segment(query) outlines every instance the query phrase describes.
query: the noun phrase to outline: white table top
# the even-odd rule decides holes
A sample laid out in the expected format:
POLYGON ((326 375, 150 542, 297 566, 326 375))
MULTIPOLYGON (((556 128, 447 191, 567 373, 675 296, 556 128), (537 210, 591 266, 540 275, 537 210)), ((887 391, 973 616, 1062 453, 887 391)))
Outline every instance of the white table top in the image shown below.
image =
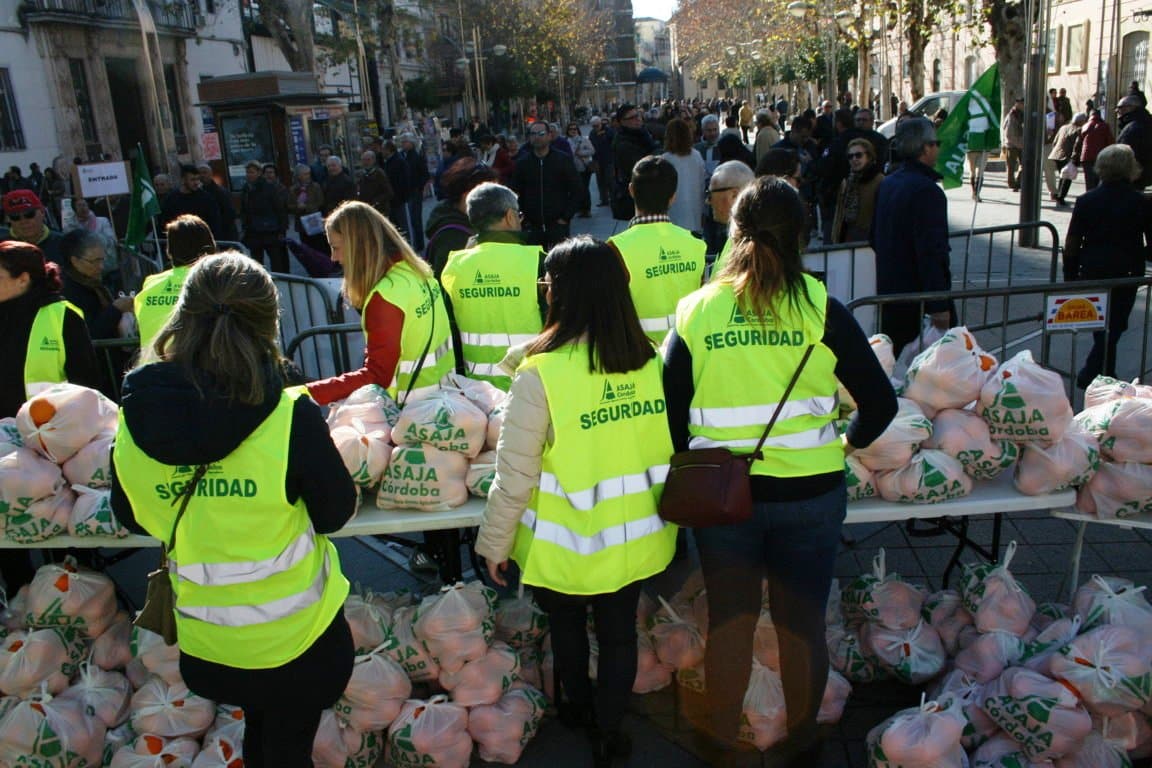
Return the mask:
POLYGON ((974 481, 973 491, 966 497, 936 504, 913 504, 889 502, 879 498, 849 503, 845 524, 885 522, 952 516, 964 516, 1035 510, 1050 510, 1071 506, 1075 501, 1075 491, 1070 490, 1051 494, 1028 496, 1017 491, 1013 484, 1011 471, 1006 471, 995 479, 974 481))
POLYGON ((1152 514, 1141 514, 1130 517, 1120 518, 1101 518, 1095 515, 1081 512, 1070 505, 1065 508, 1052 510, 1052 515, 1057 518, 1074 521, 1108 525, 1132 529, 1152 529, 1152 514))
MULTIPOLYGON (((995 479, 975 482, 973 492, 966 497, 937 504, 905 504, 873 499, 849 503, 845 524, 888 522, 920 518, 953 517, 1033 510, 1053 510, 1057 516, 1072 519, 1082 519, 1068 514, 1075 501, 1075 492, 1071 490, 1053 494, 1026 497, 1013 487, 1010 471, 995 479)), ((424 512, 413 510, 379 510, 370 501, 362 501, 360 511, 343 529, 329 535, 334 538, 464 528, 480 525, 486 503, 480 498, 470 498, 463 506, 443 512, 424 512)), ((59 536, 30 545, 0 540, 0 548, 41 548, 45 547, 112 548, 157 547, 160 541, 152 537, 132 535, 124 538, 59 536)), ((1113 524, 1152 528, 1152 515, 1144 519, 1130 518, 1113 524)), ((1094 521, 1100 522, 1093 516, 1085 516, 1094 521)))

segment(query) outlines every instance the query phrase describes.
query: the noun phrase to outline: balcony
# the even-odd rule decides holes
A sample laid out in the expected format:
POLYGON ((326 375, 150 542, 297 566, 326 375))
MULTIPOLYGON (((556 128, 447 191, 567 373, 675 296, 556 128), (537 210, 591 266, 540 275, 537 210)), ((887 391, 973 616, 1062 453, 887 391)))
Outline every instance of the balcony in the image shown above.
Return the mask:
MULTIPOLYGON (((20 9, 23 19, 30 23, 47 22, 77 24, 117 29, 139 29, 139 22, 132 0, 25 0, 20 9)), ((194 36, 200 16, 197 4, 183 0, 173 0, 169 2, 146 1, 158 30, 172 34, 184 36, 194 36)))

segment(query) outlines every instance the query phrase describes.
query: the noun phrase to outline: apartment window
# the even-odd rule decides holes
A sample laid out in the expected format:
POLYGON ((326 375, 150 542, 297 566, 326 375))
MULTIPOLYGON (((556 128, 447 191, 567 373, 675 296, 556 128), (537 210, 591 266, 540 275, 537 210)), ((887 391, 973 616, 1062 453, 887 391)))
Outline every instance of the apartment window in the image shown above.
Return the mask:
POLYGON ((73 58, 68 60, 79 121, 82 129, 83 138, 87 144, 98 144, 99 140, 95 124, 93 111, 84 63, 82 59, 73 58))
POLYGON ((5 151, 22 150, 26 148, 21 125, 7 68, 0 68, 0 149, 5 151))
POLYGON ((164 76, 176 147, 179 154, 188 154, 189 150, 187 134, 185 127, 185 118, 181 103, 175 64, 164 64, 164 76))

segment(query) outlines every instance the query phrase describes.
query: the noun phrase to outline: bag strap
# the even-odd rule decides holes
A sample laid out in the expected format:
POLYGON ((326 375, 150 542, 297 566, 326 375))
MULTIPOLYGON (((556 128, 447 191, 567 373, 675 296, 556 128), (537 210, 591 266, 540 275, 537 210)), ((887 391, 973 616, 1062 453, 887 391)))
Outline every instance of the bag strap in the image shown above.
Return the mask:
POLYGON ((747 457, 749 461, 763 459, 762 448, 781 412, 783 407, 810 357, 815 345, 809 345, 785 390, 772 416, 752 453, 747 457))
POLYGON ((186 484, 178 497, 172 501, 174 506, 178 501, 180 506, 173 524, 172 531, 166 546, 162 546, 161 557, 161 568, 167 568, 167 553, 174 548, 176 530, 199 483, 203 478, 209 468, 209 464, 202 464, 197 466, 190 481, 186 484))
POLYGON ((402 409, 407 401, 418 377, 423 367, 425 358, 429 352, 435 333, 435 319, 436 315, 434 303, 434 297, 425 280, 424 286, 429 296, 431 307, 431 327, 428 340, 412 374, 408 385, 404 394, 404 398, 398 403, 402 409))

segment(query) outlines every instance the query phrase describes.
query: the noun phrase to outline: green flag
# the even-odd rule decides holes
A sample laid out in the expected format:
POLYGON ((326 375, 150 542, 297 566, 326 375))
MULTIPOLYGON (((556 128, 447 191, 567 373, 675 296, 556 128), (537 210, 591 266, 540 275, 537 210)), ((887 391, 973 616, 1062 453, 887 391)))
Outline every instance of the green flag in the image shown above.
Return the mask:
POLYGON ((161 212, 158 199, 150 179, 150 175, 142 148, 138 144, 136 159, 134 163, 134 177, 129 218, 124 243, 126 247, 136 249, 147 237, 150 219, 161 212))
POLYGON ((962 183, 966 151, 988 151, 1000 147, 1000 106, 1001 96, 997 65, 993 64, 959 100, 936 133, 941 149, 934 169, 943 176, 943 188, 948 189, 960 187, 962 183))

